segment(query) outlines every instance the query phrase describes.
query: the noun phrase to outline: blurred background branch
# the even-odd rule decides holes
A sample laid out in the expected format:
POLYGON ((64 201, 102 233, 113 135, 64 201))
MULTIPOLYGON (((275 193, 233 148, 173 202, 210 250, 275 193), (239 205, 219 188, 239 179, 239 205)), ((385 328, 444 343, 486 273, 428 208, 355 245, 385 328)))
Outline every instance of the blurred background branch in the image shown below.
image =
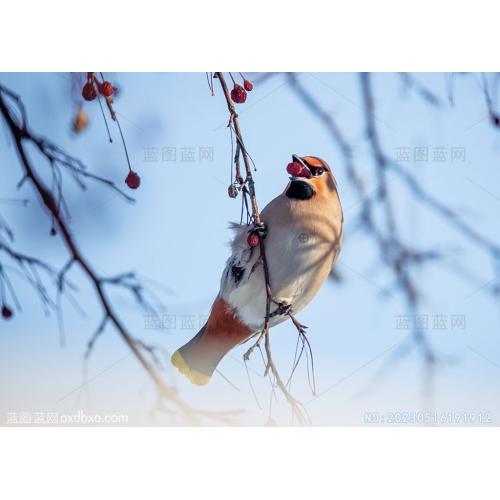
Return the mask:
MULTIPOLYGON (((353 157, 355 148, 345 137, 333 114, 328 112, 306 87, 300 82, 296 73, 288 73, 287 77, 289 85, 299 99, 325 128, 344 158, 344 167, 352 186, 358 194, 361 206, 359 225, 373 240, 379 251, 380 262, 392 272, 394 280, 392 287, 401 292, 412 314, 418 312, 422 296, 419 283, 416 277, 422 267, 440 264, 445 256, 438 248, 418 248, 405 242, 400 233, 395 215, 397 210, 390 196, 388 185, 396 178, 402 182, 408 192, 418 203, 426 205, 438 216, 490 257, 494 268, 500 272, 500 247, 488 237, 480 233, 453 209, 445 205, 424 188, 417 178, 385 152, 380 139, 378 129, 380 122, 377 118, 376 101, 372 81, 376 76, 366 73, 359 73, 359 88, 363 101, 365 135, 369 142, 373 167, 378 183, 376 194, 366 193, 362 176, 353 157)), ((424 362, 423 390, 429 402, 432 394, 434 366, 436 362, 441 360, 433 348, 427 334, 423 330, 415 329, 412 333, 414 347, 418 348, 424 362)), ((399 73, 405 89, 415 92, 420 99, 436 108, 443 108, 444 102, 409 73, 399 73)), ((492 103, 490 85, 482 73, 480 86, 492 124, 497 128, 500 124, 492 103)), ((406 343, 396 349, 391 359, 396 360, 412 351, 412 346, 406 343)), ((341 279, 337 266, 332 272, 331 278, 337 281, 341 279)), ((457 275, 466 277, 468 273, 464 267, 458 266, 457 275)), ((453 86, 449 84, 448 99, 453 106, 453 86)), ((496 74, 493 82, 495 94, 500 76, 496 74)), ((493 287, 491 293, 496 298, 499 293, 498 287, 493 287)), ((443 76, 452 81, 454 74, 443 76)))
MULTIPOLYGON (((131 335, 115 311, 106 291, 106 285, 118 286, 128 290, 147 313, 155 313, 154 307, 145 300, 142 284, 131 273, 110 278, 99 276, 85 257, 76 242, 75 236, 69 228, 67 211, 62 186, 62 169, 68 171, 82 190, 86 188, 82 178, 88 178, 104 184, 116 190, 128 200, 132 200, 129 196, 118 190, 112 182, 89 173, 81 162, 71 156, 49 141, 40 137, 30 129, 25 108, 20 98, 4 86, 0 86, 0 112, 15 144, 23 174, 19 187, 26 182, 33 187, 48 217, 52 219, 52 233, 59 234, 69 253, 69 261, 59 270, 33 257, 18 254, 5 242, 5 238, 0 239, 0 249, 12 259, 37 291, 45 306, 58 310, 57 303, 51 299, 48 289, 40 277, 37 270, 43 270, 49 277, 58 294, 66 293, 69 283, 66 277, 72 266, 78 266, 92 283, 102 308, 103 318, 98 328, 89 342, 86 357, 88 357, 97 339, 109 324, 114 328, 149 375, 157 390, 157 409, 172 417, 179 416, 195 425, 200 423, 200 417, 205 417, 226 423, 231 423, 238 412, 215 412, 193 408, 182 400, 175 387, 165 382, 158 370, 158 364, 154 349, 131 335), (47 188, 29 158, 26 145, 33 144, 48 161, 52 176, 52 189, 47 188)), ((5 268, 0 262, 0 280, 8 285, 13 300, 19 306, 5 268)), ((2 286, 3 317, 7 319, 12 315, 5 312, 6 304, 6 294, 2 286)), ((12 232, 3 224, 4 233, 12 240, 12 232)))

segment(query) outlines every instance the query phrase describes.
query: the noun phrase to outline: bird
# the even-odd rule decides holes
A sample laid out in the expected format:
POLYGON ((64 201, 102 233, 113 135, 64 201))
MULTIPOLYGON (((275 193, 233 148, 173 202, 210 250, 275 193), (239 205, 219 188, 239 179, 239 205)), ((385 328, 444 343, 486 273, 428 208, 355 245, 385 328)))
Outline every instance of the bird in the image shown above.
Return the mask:
POLYGON ((231 254, 222 273, 219 292, 212 306, 207 322, 191 340, 174 352, 171 358, 171 363, 195 385, 202 386, 209 382, 218 364, 230 350, 262 332, 265 326, 267 293, 264 271, 258 242, 259 234, 263 239, 270 286, 273 299, 270 309, 269 328, 276 326, 302 310, 314 297, 325 283, 340 252, 343 238, 343 214, 335 178, 328 164, 320 158, 312 156, 300 157, 294 154, 286 170, 291 175, 284 191, 270 202, 261 212, 260 217, 264 229, 256 232, 254 224, 245 225, 233 223, 231 227, 235 232, 231 245, 231 254))

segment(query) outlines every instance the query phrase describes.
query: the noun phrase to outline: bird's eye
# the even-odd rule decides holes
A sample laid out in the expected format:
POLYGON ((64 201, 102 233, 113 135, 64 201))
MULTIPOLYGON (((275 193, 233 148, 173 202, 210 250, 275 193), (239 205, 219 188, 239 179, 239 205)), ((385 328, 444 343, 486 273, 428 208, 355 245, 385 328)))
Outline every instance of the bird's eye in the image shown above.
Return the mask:
POLYGON ((322 168, 317 168, 314 173, 315 176, 318 176, 323 174, 324 173, 324 169, 322 168))

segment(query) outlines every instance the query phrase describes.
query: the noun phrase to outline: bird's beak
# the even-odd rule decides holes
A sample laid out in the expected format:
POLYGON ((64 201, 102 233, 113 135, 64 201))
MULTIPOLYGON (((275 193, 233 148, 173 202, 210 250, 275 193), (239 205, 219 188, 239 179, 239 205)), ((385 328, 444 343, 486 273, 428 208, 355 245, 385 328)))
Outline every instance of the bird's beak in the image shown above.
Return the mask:
POLYGON ((307 182, 312 178, 312 174, 310 169, 303 159, 298 156, 294 154, 293 153, 292 158, 293 162, 295 162, 299 164, 307 171, 307 175, 301 175, 297 177, 290 177, 290 179, 295 180, 300 180, 306 182, 307 182))
POLYGON ((303 160, 299 157, 297 155, 293 154, 292 156, 293 162, 296 162, 302 165, 302 166, 307 168, 307 166, 303 160))

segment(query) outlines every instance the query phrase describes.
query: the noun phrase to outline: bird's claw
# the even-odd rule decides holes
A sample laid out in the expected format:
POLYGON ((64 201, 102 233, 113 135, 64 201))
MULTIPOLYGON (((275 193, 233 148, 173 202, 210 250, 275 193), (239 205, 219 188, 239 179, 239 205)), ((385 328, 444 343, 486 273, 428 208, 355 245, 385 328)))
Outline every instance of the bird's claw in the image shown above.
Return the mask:
POLYGON ((278 305, 277 309, 270 314, 270 318, 278 315, 283 315, 291 313, 291 309, 292 305, 287 303, 286 301, 283 301, 278 303, 278 305))

